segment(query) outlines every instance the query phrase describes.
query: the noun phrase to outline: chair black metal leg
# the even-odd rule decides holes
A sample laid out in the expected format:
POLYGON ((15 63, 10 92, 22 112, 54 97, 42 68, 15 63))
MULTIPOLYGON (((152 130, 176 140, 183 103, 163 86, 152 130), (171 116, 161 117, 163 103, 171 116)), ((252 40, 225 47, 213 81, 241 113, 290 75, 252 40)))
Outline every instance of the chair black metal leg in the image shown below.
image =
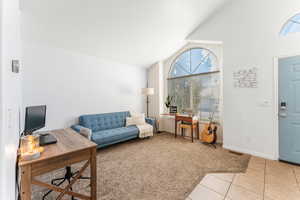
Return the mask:
MULTIPOLYGON (((65 180, 66 182, 67 180, 70 185, 71 180, 75 175, 79 173, 79 171, 77 171, 73 173, 72 174, 71 167, 67 166, 66 168, 66 172, 64 176, 65 177, 53 179, 51 182, 52 185, 59 186, 65 182, 65 180), (58 181, 60 181, 59 183, 55 183, 58 181)), ((54 190, 49 190, 48 192, 43 195, 42 200, 45 200, 46 196, 47 196, 54 190)), ((80 176, 79 179, 90 179, 90 177, 86 177, 80 176)), ((77 200, 72 196, 71 199, 73 200, 77 200)), ((72 187, 70 187, 71 192, 72 191, 72 187)))
MULTIPOLYGON (((83 179, 86 180, 91 178, 89 177, 88 177, 80 176, 79 179, 83 179)), ((77 171, 73 173, 72 177, 79 173, 79 171, 77 171)), ((148 138, 150 138, 149 136, 148 138)))
POLYGON ((51 184, 54 185, 58 186, 62 184, 66 179, 67 178, 58 178, 60 179, 55 179, 51 181, 51 184), (62 181, 58 183, 58 184, 54 182, 59 181, 60 180, 62 181))
POLYGON ((90 177, 80 177, 80 179, 86 180, 90 179, 90 177))
POLYGON ((48 196, 52 191, 53 190, 48 190, 47 193, 46 193, 43 195, 42 200, 45 200, 46 196, 48 196))
POLYGON ((64 177, 62 178, 57 178, 52 180, 51 183, 53 183, 57 181, 65 179, 64 177))
MULTIPOLYGON (((71 200, 75 200, 74 196, 71 196, 71 200)), ((71 181, 70 179, 67 180, 68 182, 69 185, 71 181)), ((72 187, 70 187, 70 190, 73 191, 72 187)))
MULTIPOLYGON (((64 182, 67 180, 64 178, 56 178, 58 179, 53 179, 51 182, 52 185, 59 186, 64 182), (57 181, 59 180, 63 180, 57 184, 54 182, 57 181)), ((44 194, 42 200, 45 200, 46 196, 47 196, 54 190, 48 190, 47 193, 44 194)))

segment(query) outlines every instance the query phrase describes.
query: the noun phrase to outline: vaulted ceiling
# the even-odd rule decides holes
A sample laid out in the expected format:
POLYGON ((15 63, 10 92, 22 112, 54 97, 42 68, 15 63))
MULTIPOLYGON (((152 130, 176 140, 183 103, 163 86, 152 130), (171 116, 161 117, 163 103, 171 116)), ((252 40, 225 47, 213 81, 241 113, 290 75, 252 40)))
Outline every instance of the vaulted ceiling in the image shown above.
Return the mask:
POLYGON ((38 43, 77 52, 88 55, 123 63, 142 66, 147 66, 171 54, 182 45, 186 37, 197 27, 220 9, 231 0, 21 0, 22 38, 25 44, 32 43, 38 43))

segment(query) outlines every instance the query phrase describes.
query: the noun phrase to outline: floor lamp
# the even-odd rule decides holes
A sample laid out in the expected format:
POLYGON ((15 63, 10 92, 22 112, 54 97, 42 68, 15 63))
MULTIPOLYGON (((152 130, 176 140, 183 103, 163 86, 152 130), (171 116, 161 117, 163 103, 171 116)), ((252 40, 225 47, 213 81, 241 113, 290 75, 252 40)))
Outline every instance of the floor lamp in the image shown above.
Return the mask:
POLYGON ((155 95, 154 94, 154 88, 142 88, 142 94, 146 96, 147 98, 146 102, 147 104, 147 114, 146 112, 148 118, 149 116, 149 96, 155 95))

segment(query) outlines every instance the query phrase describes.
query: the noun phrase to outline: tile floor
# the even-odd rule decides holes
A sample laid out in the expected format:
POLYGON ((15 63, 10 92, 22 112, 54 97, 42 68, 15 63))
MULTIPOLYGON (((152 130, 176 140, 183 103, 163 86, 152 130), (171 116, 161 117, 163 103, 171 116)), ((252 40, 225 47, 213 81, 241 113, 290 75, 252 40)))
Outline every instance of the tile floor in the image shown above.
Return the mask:
POLYGON ((191 194, 185 200, 300 200, 300 166, 296 166, 281 162, 268 160, 256 157, 251 157, 246 173, 230 174, 207 174, 195 188, 191 194))

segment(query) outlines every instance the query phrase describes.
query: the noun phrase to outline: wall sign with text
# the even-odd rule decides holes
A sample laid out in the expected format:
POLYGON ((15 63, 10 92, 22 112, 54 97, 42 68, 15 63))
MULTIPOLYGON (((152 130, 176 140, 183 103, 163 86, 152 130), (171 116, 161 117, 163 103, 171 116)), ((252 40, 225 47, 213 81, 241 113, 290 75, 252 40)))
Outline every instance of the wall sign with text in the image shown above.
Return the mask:
POLYGON ((257 76, 258 68, 254 67, 253 68, 245 69, 241 69, 234 72, 233 73, 234 87, 237 88, 256 88, 258 87, 257 76))

